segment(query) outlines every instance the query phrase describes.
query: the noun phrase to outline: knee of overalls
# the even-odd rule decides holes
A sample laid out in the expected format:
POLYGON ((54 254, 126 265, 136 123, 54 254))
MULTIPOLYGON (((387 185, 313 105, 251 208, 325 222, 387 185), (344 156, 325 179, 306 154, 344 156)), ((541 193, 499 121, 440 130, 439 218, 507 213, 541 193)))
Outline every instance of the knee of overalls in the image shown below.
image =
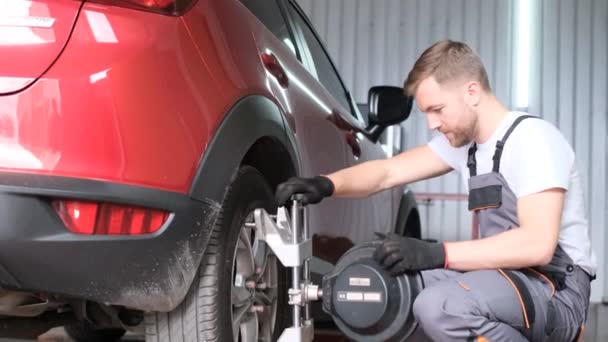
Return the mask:
POLYGON ((465 290, 455 282, 450 281, 443 284, 424 289, 415 300, 413 306, 413 313, 416 320, 422 327, 432 327, 441 329, 442 327, 449 328, 456 324, 462 324, 468 317, 480 315, 479 304, 475 298, 471 296, 469 291, 465 290))

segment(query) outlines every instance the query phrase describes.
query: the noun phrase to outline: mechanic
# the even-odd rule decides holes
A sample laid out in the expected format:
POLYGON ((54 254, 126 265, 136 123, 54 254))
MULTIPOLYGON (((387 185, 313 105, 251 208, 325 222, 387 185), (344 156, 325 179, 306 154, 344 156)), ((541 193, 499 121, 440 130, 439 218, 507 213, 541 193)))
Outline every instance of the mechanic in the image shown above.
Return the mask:
POLYGON ((389 159, 371 161, 326 175, 309 178, 292 178, 278 186, 275 198, 283 205, 293 193, 304 193, 304 202, 317 203, 325 197, 365 197, 392 187, 442 175, 454 170, 461 174, 469 193, 469 209, 477 216, 479 240, 437 243, 389 234, 381 236, 382 240, 373 257, 393 275, 419 270, 425 287, 413 303, 413 314, 425 335, 435 341, 572 341, 581 337, 589 301, 591 280, 595 277, 596 261, 591 248, 584 208, 582 186, 573 150, 562 134, 550 123, 525 113, 508 111, 492 93, 485 69, 479 57, 465 43, 445 40, 434 44, 419 57, 404 84, 404 92, 415 97, 417 107, 424 113, 430 129, 440 132, 426 144, 406 151, 389 159))

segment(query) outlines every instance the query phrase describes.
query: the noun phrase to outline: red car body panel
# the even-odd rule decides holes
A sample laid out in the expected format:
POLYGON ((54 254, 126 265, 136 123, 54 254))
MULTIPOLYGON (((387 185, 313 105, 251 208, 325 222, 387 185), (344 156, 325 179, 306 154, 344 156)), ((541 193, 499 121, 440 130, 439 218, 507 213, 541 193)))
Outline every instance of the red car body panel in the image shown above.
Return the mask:
MULTIPOLYGON (((295 132, 305 175, 323 174, 367 160, 384 158, 379 148, 366 139, 356 139, 352 132, 363 129, 362 124, 333 98, 283 43, 278 40, 238 1, 218 1, 200 0, 180 18, 124 8, 85 2, 80 11, 70 39, 60 57, 38 81, 23 91, 0 99, 0 170, 23 172, 99 180, 154 188, 187 194, 205 150, 225 115, 239 99, 252 94, 262 95, 274 101, 284 112, 290 128, 295 132), (289 86, 283 87, 264 68, 260 57, 265 51, 274 54, 288 74, 289 86), (239 23, 225 24, 237 18, 239 23), (356 143, 350 147, 347 141, 356 143)), ((329 218, 332 212, 352 212, 361 214, 354 219, 362 226, 390 227, 393 223, 397 203, 388 192, 375 195, 371 202, 378 204, 365 211, 367 200, 330 201, 313 209, 313 222, 323 233, 335 230, 341 223, 329 218)), ((354 241, 366 239, 368 235, 359 235, 354 241)), ((69 0, 73 8, 80 2, 69 0)), ((54 32, 59 26, 47 29, 54 32)))
POLYGON ((0 25, 0 95, 19 91, 39 77, 53 62, 59 55, 67 41, 81 5, 80 1, 68 0, 42 1, 38 0, 28 1, 4 1, 0 6, 0 12, 5 25, 0 25))
POLYGON ((187 193, 196 169, 206 146, 225 114, 238 99, 251 92, 268 93, 263 86, 264 75, 245 25, 225 25, 221 22, 229 17, 231 11, 246 10, 234 2, 198 1, 196 6, 184 18, 174 17, 85 2, 70 40, 61 56, 43 76, 29 88, 17 94, 0 97, 0 153, 6 157, 0 158, 0 169, 104 180, 187 193))

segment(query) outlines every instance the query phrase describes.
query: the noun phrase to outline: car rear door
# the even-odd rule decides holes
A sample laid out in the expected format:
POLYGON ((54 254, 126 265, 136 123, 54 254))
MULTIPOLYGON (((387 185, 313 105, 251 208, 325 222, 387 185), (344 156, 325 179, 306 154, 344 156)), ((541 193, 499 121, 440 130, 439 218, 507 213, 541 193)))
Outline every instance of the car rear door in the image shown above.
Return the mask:
MULTIPOLYGON (((367 161, 386 157, 381 147, 364 136, 364 123, 329 56, 307 18, 294 1, 286 0, 285 4, 295 40, 299 48, 303 64, 311 75, 303 85, 318 103, 319 110, 312 112, 296 113, 296 118, 299 142, 306 151, 306 158, 311 169, 305 171, 307 175, 324 174, 367 161), (342 155, 332 155, 338 150, 342 151, 342 155), (332 149, 331 155, 327 150, 332 149)), ((328 199, 311 208, 310 228, 311 232, 328 237, 319 241, 315 241, 315 249, 322 248, 335 254, 341 254, 346 246, 333 238, 346 237, 353 243, 364 241, 373 237, 373 231, 390 231, 394 225, 394 204, 390 190, 364 199, 328 199), (318 245, 325 241, 327 246, 318 245)))
MULTIPOLYGON (((256 0, 240 0, 259 21, 262 25, 253 25, 253 29, 257 48, 263 62, 266 66, 266 86, 286 116, 286 123, 294 133, 301 162, 300 176, 312 176, 329 173, 349 165, 352 153, 345 140, 345 132, 343 128, 338 127, 334 108, 340 108, 318 81, 315 73, 311 72, 314 68, 309 56, 304 39, 294 25, 287 25, 288 14, 286 4, 279 0, 260 1, 256 0)), ((343 235, 341 228, 350 218, 352 209, 340 201, 328 200, 310 207, 310 226, 313 233, 336 237, 343 235), (332 218, 337 214, 343 218, 338 220, 332 218)), ((320 243, 315 243, 315 255, 329 261, 335 261, 342 253, 336 253, 336 248, 326 248, 320 243)), ((353 245, 348 236, 343 236, 345 242, 343 250, 353 245)))

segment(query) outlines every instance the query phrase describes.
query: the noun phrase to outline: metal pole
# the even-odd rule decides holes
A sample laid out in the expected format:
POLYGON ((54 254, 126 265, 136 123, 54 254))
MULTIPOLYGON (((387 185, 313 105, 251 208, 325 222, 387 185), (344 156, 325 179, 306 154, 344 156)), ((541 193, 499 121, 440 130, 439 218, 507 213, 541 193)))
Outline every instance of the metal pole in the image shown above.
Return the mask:
MULTIPOLYGON (((293 243, 296 244, 299 242, 299 238, 300 232, 299 228, 300 222, 299 214, 300 205, 298 200, 294 200, 292 204, 291 213, 291 222, 293 238, 293 243)), ((292 288, 299 290, 300 288, 300 266, 294 266, 292 272, 292 288)), ((301 323, 300 318, 300 305, 293 305, 293 325, 295 328, 299 328, 301 323)))
MULTIPOLYGON (((303 232, 303 239, 306 240, 311 239, 310 234, 308 222, 307 207, 302 208, 303 232)), ((304 260, 304 278, 305 284, 310 284, 310 278, 309 259, 304 260)), ((311 319, 310 306, 308 302, 306 302, 304 308, 304 318, 307 322, 311 319)))

